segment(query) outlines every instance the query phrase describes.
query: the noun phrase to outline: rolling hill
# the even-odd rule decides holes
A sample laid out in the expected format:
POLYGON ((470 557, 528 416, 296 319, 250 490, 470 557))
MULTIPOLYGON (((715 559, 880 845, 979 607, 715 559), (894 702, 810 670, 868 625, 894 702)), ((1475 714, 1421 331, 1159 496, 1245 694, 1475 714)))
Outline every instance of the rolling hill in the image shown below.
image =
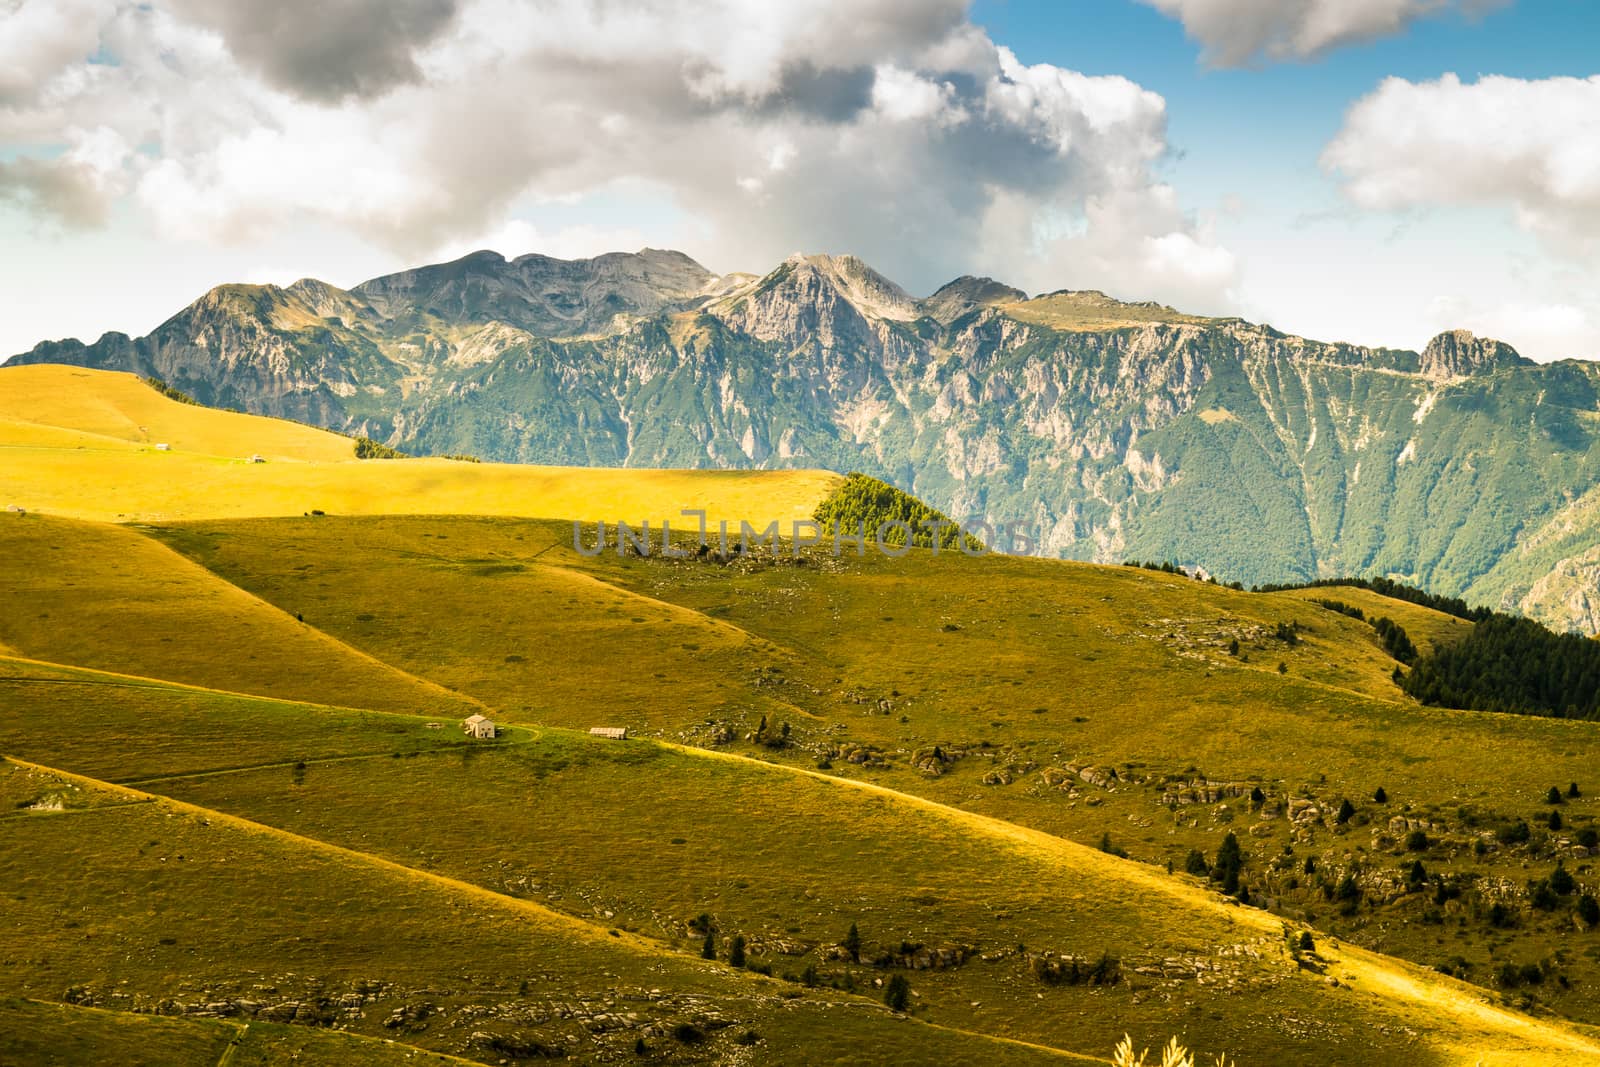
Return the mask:
MULTIPOLYGON (((1374 626, 1316 602, 1332 598, 1399 621, 1424 649, 1454 646, 1475 624, 1360 588, 1251 593, 1144 568, 910 548, 897 555, 782 546, 726 555, 579 551, 572 520, 706 504, 714 514, 810 515, 842 481, 811 473, 498 470, 523 492, 489 513, 440 513, 441 500, 470 504, 487 463, 356 459, 348 438, 170 401, 124 375, 90 374, 90 391, 0 447, 86 453, 83 480, 0 520, 0 566, 14 605, 0 620, 0 835, 7 865, 0 1055, 26 1063, 141 1056, 175 1062, 389 1061, 427 1054, 436 1062, 1000 1063, 1103 1062, 1124 1032, 1151 1046, 1172 1035, 1245 1064, 1550 1064, 1600 1062, 1600 932, 1581 904, 1599 894, 1600 784, 1591 782, 1594 723, 1419 706, 1395 682, 1396 662, 1374 626), (364 510, 287 514, 239 480, 229 500, 183 510, 134 473, 150 462, 235 456, 231 432, 279 441, 267 464, 232 463, 237 478, 266 468, 368 487, 364 510), (477 711, 497 720, 499 737, 470 741, 455 721, 477 711), (91 520, 99 514, 173 513, 119 524, 91 520), (628 726, 623 742, 589 736, 593 726, 628 726), (146 449, 141 425, 172 450, 146 449)), ((11 367, 15 381, 88 372, 11 367)))
POLYGON ((52 366, 7 366, 0 387, 0 495, 6 505, 80 519, 126 522, 216 517, 298 516, 320 511, 338 514, 467 514, 581 518, 586 521, 693 524, 679 513, 688 505, 706 509, 709 522, 748 520, 758 525, 806 518, 842 478, 827 471, 613 471, 424 459, 400 461, 358 460, 351 439, 290 422, 215 410, 170 399, 131 375, 52 366))

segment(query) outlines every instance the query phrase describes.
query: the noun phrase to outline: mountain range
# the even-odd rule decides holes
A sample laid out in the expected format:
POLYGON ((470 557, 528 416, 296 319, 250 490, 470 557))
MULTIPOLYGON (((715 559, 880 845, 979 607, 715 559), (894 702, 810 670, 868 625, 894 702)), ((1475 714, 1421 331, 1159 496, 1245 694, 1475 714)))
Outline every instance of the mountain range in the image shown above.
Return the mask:
POLYGON ((1420 352, 1313 341, 1236 318, 1208 318, 1070 289, 1034 297, 989 278, 962 277, 918 299, 853 256, 795 255, 767 274, 714 274, 681 252, 649 250, 573 261, 485 252, 374 279, 347 290, 319 281, 217 287, 140 339, 123 334, 42 343, 9 363, 66 363, 156 376, 205 404, 291 418, 372 438, 413 454, 471 454, 490 460, 597 466, 750 468, 813 467, 863 471, 892 481, 947 513, 1031 526, 1042 554, 1087 560, 1158 559, 1203 565, 1223 580, 1282 584, 1338 575, 1381 575, 1534 617, 1556 628, 1600 632, 1600 366, 1579 360, 1536 365, 1502 343, 1458 331, 1438 335, 1420 352))

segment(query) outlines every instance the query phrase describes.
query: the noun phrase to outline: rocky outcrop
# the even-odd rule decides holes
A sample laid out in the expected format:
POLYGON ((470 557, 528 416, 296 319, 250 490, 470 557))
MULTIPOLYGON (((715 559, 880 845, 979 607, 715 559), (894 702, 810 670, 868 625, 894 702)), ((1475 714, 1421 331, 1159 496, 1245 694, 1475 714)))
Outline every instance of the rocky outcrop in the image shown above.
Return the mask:
POLYGON ((1424 376, 1435 380, 1446 381, 1495 371, 1531 362, 1517 354, 1510 346, 1496 340, 1476 337, 1471 331, 1457 330, 1439 334, 1428 343, 1420 357, 1420 371, 1424 376))

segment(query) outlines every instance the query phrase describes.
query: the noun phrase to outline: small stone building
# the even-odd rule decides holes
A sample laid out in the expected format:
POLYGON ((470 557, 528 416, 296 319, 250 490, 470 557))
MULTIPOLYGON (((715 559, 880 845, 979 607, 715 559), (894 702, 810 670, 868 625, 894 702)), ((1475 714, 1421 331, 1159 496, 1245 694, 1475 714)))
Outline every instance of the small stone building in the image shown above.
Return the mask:
POLYGON ((477 739, 492 739, 496 737, 497 731, 495 722, 480 714, 475 714, 461 722, 462 729, 468 736, 477 739))
POLYGON ((625 740, 627 736, 627 727, 592 727, 589 731, 589 735, 614 740, 625 740))

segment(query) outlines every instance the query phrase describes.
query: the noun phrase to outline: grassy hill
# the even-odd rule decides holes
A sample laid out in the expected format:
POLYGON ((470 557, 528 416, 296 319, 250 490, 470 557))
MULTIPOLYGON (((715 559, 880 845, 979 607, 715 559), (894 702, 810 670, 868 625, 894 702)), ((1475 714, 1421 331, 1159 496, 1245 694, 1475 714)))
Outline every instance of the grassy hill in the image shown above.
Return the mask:
POLYGON ((320 512, 339 514, 455 514, 575 518, 589 521, 691 524, 679 514, 685 507, 705 508, 710 522, 748 520, 759 525, 807 518, 842 478, 826 471, 725 471, 617 470, 463 462, 441 459, 357 460, 352 439, 293 423, 212 409, 170 400, 133 375, 53 365, 0 368, 0 457, 0 503, 56 515, 103 521, 171 521, 189 518, 291 516, 320 512), (267 462, 248 462, 257 453, 267 462))
MULTIPOLYGON (((379 1064, 410 1055, 510 1063, 558 1054, 572 1062, 970 1063, 1101 1062, 1124 1031, 1153 1046, 1170 1034, 1248 1064, 1564 1064, 1600 1060, 1600 934, 1578 902, 1599 893, 1600 785, 1591 775, 1594 723, 1425 708, 1405 695, 1375 628, 1314 601, 1334 599, 1398 621, 1424 650, 1458 641, 1474 624, 1364 590, 1333 587, 1256 595, 1150 570, 912 549, 902 557, 809 550, 679 558, 576 550, 570 516, 629 518, 715 499, 723 514, 810 515, 838 477, 614 471, 592 481, 502 467, 546 516, 426 514, 431 500, 467 500, 484 465, 436 461, 436 492, 412 461, 288 459, 234 469, 395 481, 399 514, 272 514, 266 497, 246 497, 181 520, 114 525, 61 515, 0 514, 0 565, 11 601, 0 623, 0 852, 8 857, 0 1061, 274 1062, 302 1059, 379 1064), (478 710, 500 722, 499 738, 469 742, 454 722, 478 710), (624 743, 588 737, 595 725, 630 727, 624 743), (884 1002, 907 982, 904 1013, 884 1002)), ((118 509, 153 488, 125 472, 183 456, 124 441, 78 457, 95 482, 55 490, 118 509)), ((155 414, 178 428, 190 407, 152 394, 155 414)))
MULTIPOLYGON (((400 1031, 409 1045, 456 1048, 477 1057, 564 1055, 605 1059, 631 1049, 637 1040, 704 1047, 702 1053, 726 1055, 747 1032, 776 1057, 792 1060, 807 1047, 849 1063, 853 1049, 880 1049, 888 1062, 926 1062, 900 1053, 902 1024, 887 1012, 840 993, 816 992, 792 1001, 784 984, 682 955, 672 957, 631 935, 572 920, 529 902, 194 807, 12 761, 0 793, 71 791, 79 795, 62 811, 29 811, 0 823, 10 849, 28 859, 13 876, 10 923, 29 932, 28 946, 42 955, 8 974, 9 994, 50 996, 141 1012, 236 1014, 254 1008, 273 1020, 342 1028, 370 1037, 400 1031), (97 884, 62 881, 56 872, 86 863, 116 872, 97 884), (153 911, 139 903, 154 896, 166 905, 153 911)), ((926 1052, 1025 1064, 1050 1054, 928 1027, 926 1052)))
MULTIPOLYGON (((162 1003, 228 1012, 301 1003, 359 1034, 400 1012, 464 1016, 465 1022, 400 1031, 408 1042, 469 1055, 495 1050, 472 1035, 501 1031, 506 1045, 557 1047, 573 1027, 538 1010, 555 995, 607 1018, 571 1054, 594 1057, 688 1023, 727 1037, 754 1031, 773 1062, 922 1062, 948 1055, 956 1062, 1031 1062, 1034 1044, 1102 1051, 1125 1030, 1160 1035, 1178 1017, 1188 1039, 1213 1047, 1273 1049, 1273 1063, 1343 1062, 1378 1052, 1387 1062, 1450 1063, 1496 1051, 1482 1062, 1554 1063, 1589 1046, 1572 1032, 1490 1006, 1468 988, 1329 940, 1310 953, 1290 953, 1279 921, 1137 863, 880 787, 693 750, 542 731, 487 747, 420 747, 378 715, 339 724, 353 756, 162 776, 130 791, 38 765, 43 757, 71 768, 108 759, 82 736, 39 735, 0 780, 0 797, 15 814, 0 825, 25 860, 14 883, 23 905, 14 919, 42 958, 12 972, 12 993, 40 997, 59 984, 77 1002, 144 1012, 162 1003), (862 1011, 885 974, 910 973, 917 1018, 942 1026, 878 1036, 862 1011), (773 971, 775 982, 697 960, 699 913, 709 915, 724 964, 732 937, 747 937, 750 964, 773 971), (81 862, 110 863, 117 880, 81 890, 48 881, 51 872, 81 862), (1120 977, 1106 985, 1049 980, 1052 966, 1095 966, 1110 953, 1120 977), (1250 1012, 1212 1012, 1210 996, 1225 991, 1252 1004, 1250 1012), (862 929, 861 964, 840 953, 848 923, 862 929), (617 1003, 654 1018, 611 1027, 617 1003), (117 902, 154 895, 168 903, 151 914, 117 902), (979 1031, 1021 1040, 1022 1045, 984 1046, 979 1031), (237 960, 250 960, 249 983, 229 975, 237 960)), ((171 734, 125 728, 152 719, 148 708, 113 705, 100 732, 120 713, 127 761, 191 768, 214 754, 209 728, 171 734)), ((319 728, 326 710, 261 702, 251 718, 319 728)), ((224 694, 166 694, 201 703, 193 716, 234 712, 224 694)), ((0 726, 11 748, 32 720, 19 709, 0 726)))
POLYGON ((365 655, 296 618, 293 610, 282 610, 239 589, 130 528, 32 515, 0 515, 0 558, 4 558, 14 607, 0 618, 0 640, 23 656, 103 670, 144 675, 199 686, 285 698, 381 709, 457 711, 470 706, 467 700, 365 655))

